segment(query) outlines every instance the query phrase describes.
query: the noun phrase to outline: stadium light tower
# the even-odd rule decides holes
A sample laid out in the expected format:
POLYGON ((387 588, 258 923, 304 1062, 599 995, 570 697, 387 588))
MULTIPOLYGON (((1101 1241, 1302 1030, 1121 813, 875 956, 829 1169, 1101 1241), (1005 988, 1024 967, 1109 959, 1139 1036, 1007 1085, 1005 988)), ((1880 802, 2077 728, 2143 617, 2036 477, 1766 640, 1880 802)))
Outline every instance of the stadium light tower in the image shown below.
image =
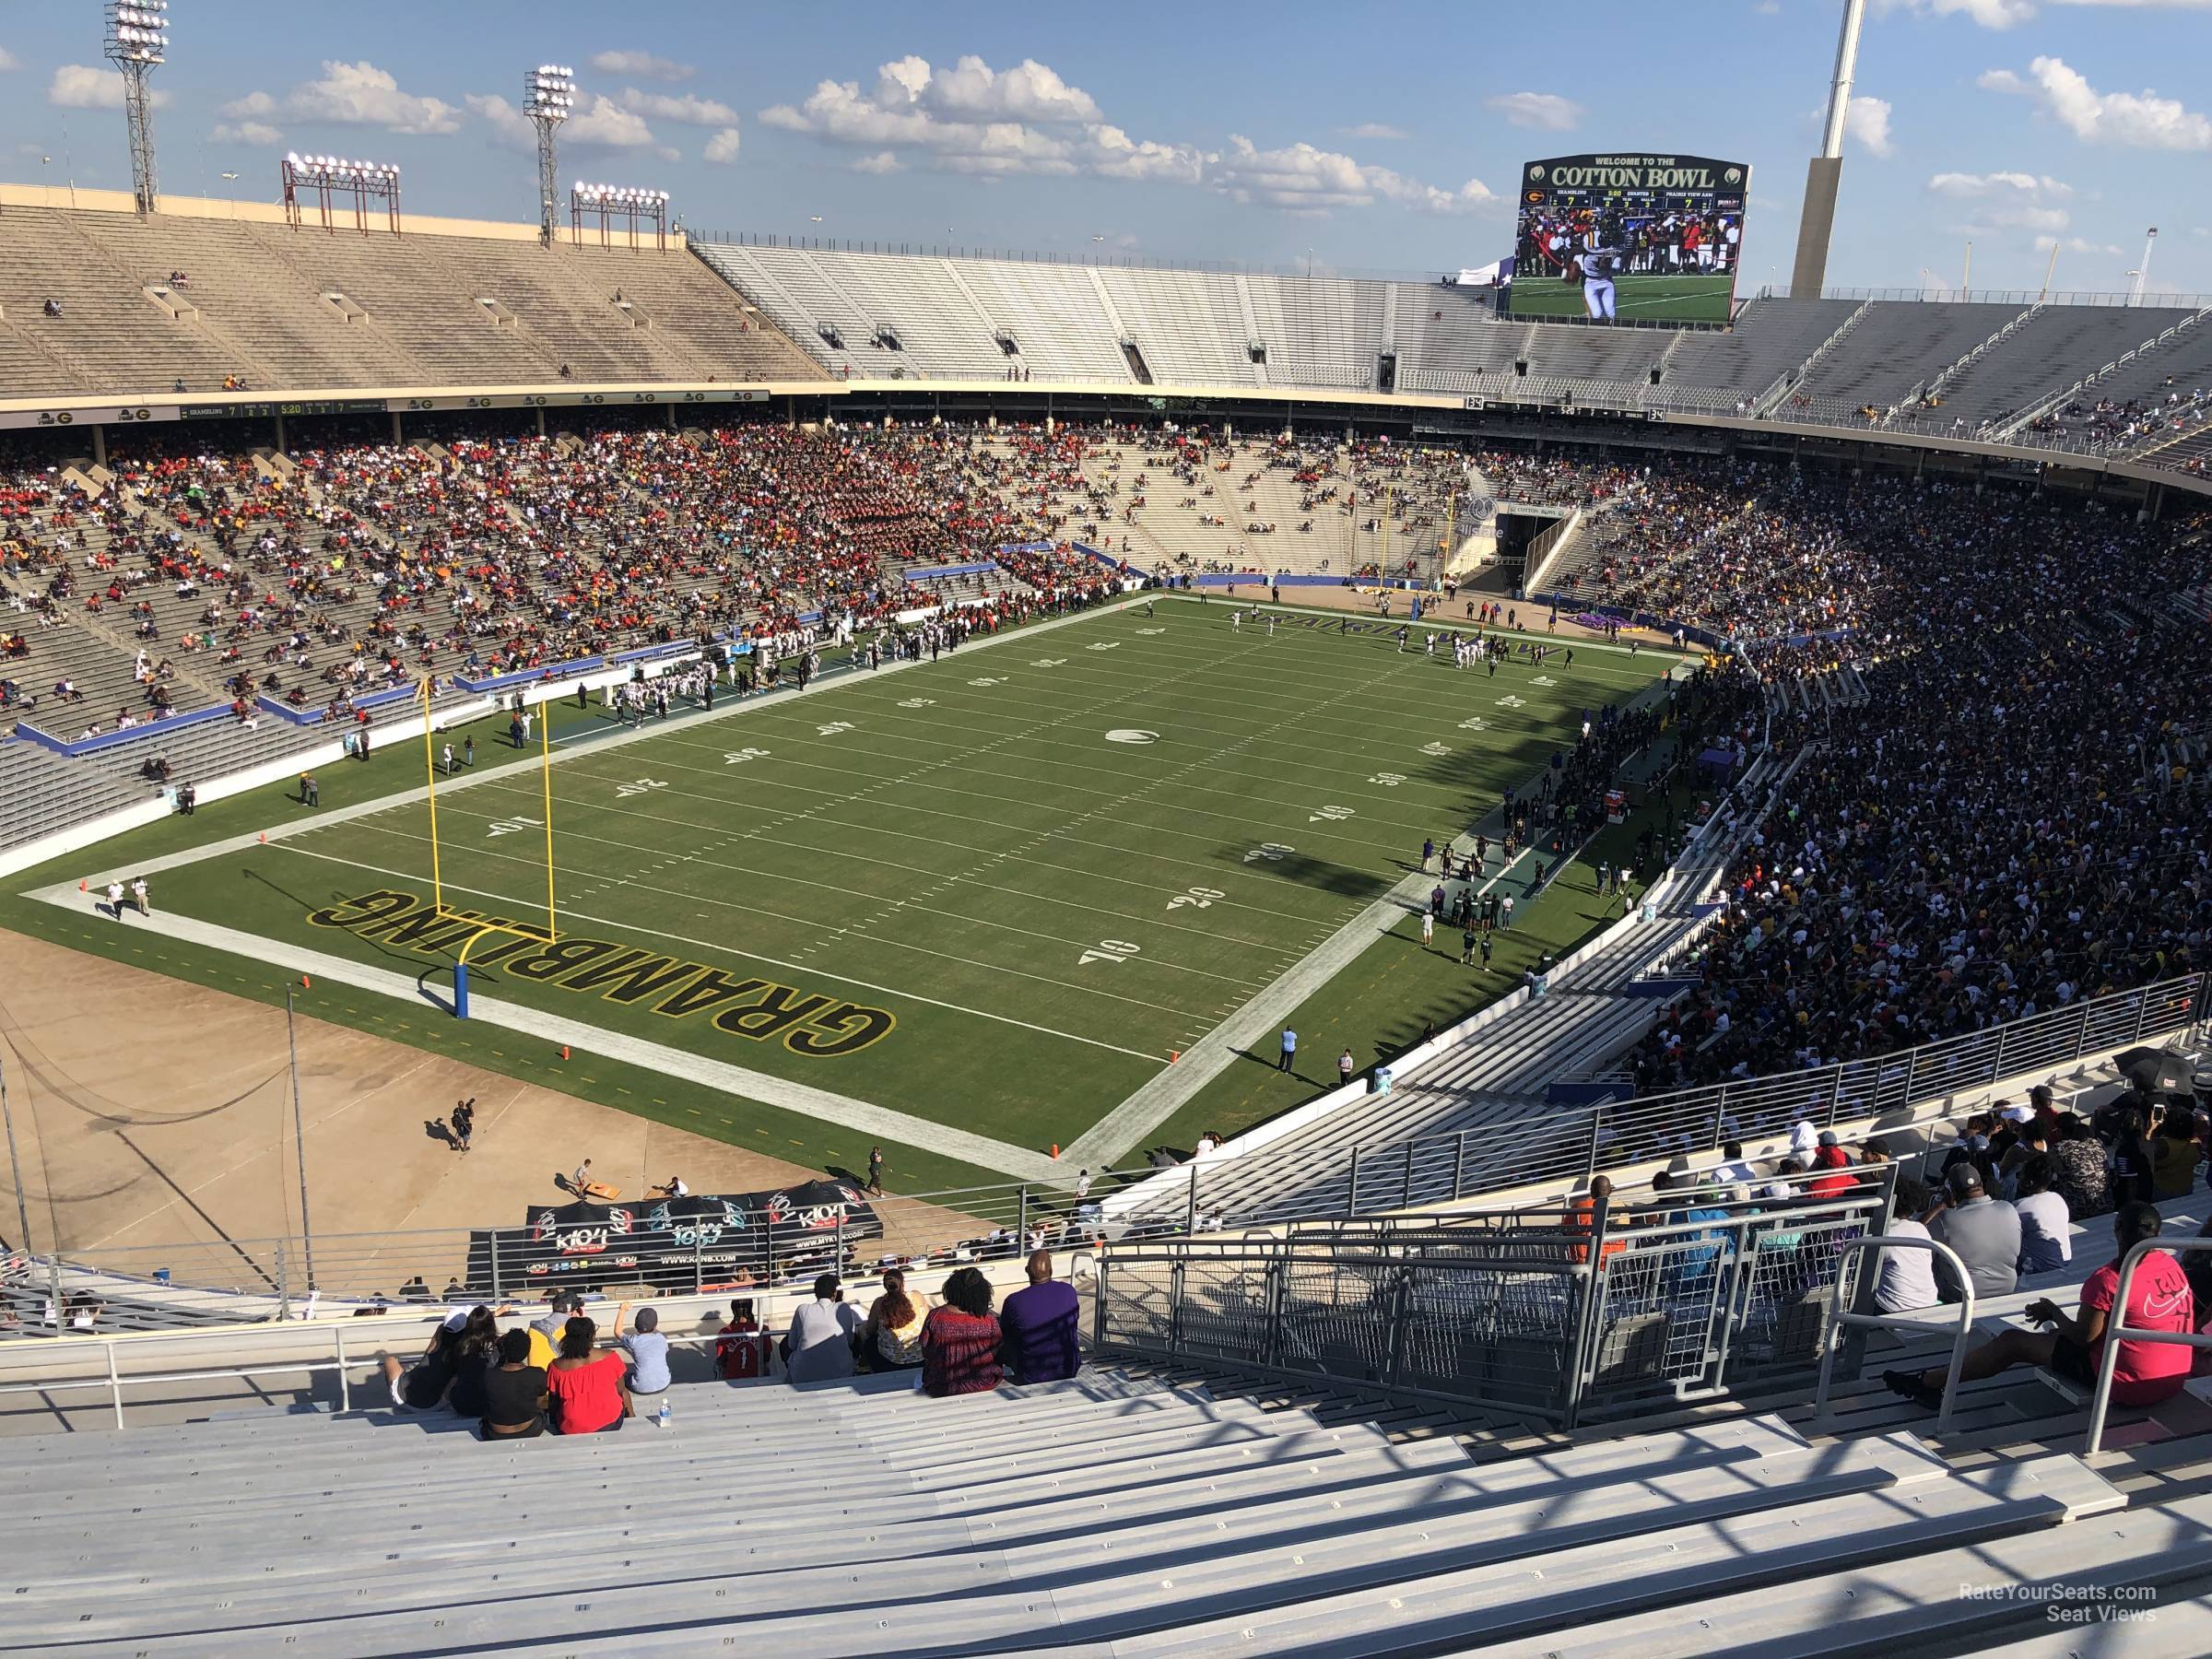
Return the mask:
POLYGON ((2147 229, 2145 251, 2137 269, 2129 274, 2134 278, 2129 303, 2133 306, 2142 304, 2151 257, 2159 232, 2156 227, 2147 229))
POLYGON ((575 83, 572 69, 567 65, 541 65, 525 74, 524 112, 536 125, 541 216, 541 245, 553 246, 558 229, 558 171, 556 137, 557 127, 571 116, 574 103, 575 83))
POLYGON ((1793 298, 1818 298, 1823 288, 1840 181, 1843 141, 1865 0, 1845 0, 1821 152, 1809 162, 1791 288, 1793 298))
POLYGON ((159 210, 156 163, 150 123, 150 73, 164 62, 168 40, 166 13, 169 0, 108 0, 104 55, 116 65, 122 76, 136 211, 143 216, 159 210))

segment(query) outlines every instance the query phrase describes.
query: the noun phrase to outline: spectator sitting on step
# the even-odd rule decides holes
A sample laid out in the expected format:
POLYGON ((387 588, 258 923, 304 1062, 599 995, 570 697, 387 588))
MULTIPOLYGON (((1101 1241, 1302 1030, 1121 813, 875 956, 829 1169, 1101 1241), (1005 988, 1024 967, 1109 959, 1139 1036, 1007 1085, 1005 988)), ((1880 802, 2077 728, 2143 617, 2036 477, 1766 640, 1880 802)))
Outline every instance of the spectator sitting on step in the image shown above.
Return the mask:
POLYGON ((948 1277, 943 1288, 943 1304, 927 1315, 922 1335, 924 1392, 935 1397, 995 1390, 1003 1380, 998 1353, 1003 1335, 999 1321, 993 1313, 993 1288, 977 1268, 962 1267, 948 1277))
MULTIPOLYGON (((1915 1248, 1879 1252, 1875 1303, 1881 1312, 1891 1313, 1936 1306, 1939 1300, 1933 1252, 1915 1248)), ((1924 1182, 1912 1177, 1900 1177, 1895 1190, 1893 1218, 1882 1236, 1925 1241, 1932 1237, 1927 1227, 1919 1218, 1932 1206, 1932 1197, 1924 1182)))
POLYGON ((2077 1114, 2070 1112, 2056 1114, 2056 1135, 2050 1149, 2055 1171, 2054 1191, 2065 1200, 2071 1220, 2077 1222, 2110 1212, 2114 1206, 2104 1147, 2077 1114))
POLYGON ((2071 1262, 2070 1223, 2065 1201, 2053 1189, 2056 1171, 2050 1157, 2041 1154, 2027 1158, 2017 1170, 2017 1197, 2012 1201, 2021 1224, 2021 1246, 2018 1271, 2022 1277, 2057 1270, 2071 1262))
POLYGON ((838 1275, 825 1272, 814 1281, 814 1300, 795 1309, 789 1331, 780 1346, 788 1381, 796 1384, 853 1376, 854 1364, 849 1337, 863 1323, 856 1310, 844 1301, 838 1275))
MULTIPOLYGON (((1947 1245, 1961 1259, 1977 1299, 2009 1294, 2017 1284, 2017 1264, 2021 1252, 2021 1223, 2012 1206, 1987 1196, 1979 1168, 1970 1160, 1954 1165, 1944 1179, 1944 1195, 1927 1219, 1932 1238, 1947 1245)), ((1942 1300, 1960 1300, 1954 1286, 1942 1286, 1942 1300)))
MULTIPOLYGON (((2011 1328, 1965 1356, 1959 1381, 1979 1381, 2021 1364, 2046 1368, 2084 1388, 2095 1387, 2118 1288, 2120 1263, 2137 1243, 2159 1237, 2163 1224, 2154 1206, 2139 1202, 2127 1204, 2116 1215, 2113 1227, 2117 1253, 2083 1284, 2078 1312, 2071 1317, 2049 1299, 2038 1299, 2024 1309, 2027 1317, 2048 1329, 2037 1333, 2011 1328)), ((2122 1324, 2131 1328, 2183 1335, 2195 1331, 2194 1303, 2190 1282, 2173 1254, 2159 1249, 2148 1253, 2136 1266, 2122 1324)), ((2179 1344, 2123 1341, 2115 1363, 2111 1400, 2123 1406, 2153 1406, 2181 1393, 2191 1372, 2193 1349, 2179 1344)), ((1929 1409, 1940 1409, 1946 1371, 1938 1368, 1924 1372, 1887 1371, 1883 1379, 1890 1390, 1929 1409)))
POLYGON ((499 1361, 501 1338, 497 1315, 491 1307, 481 1304, 453 1316, 461 1322, 456 1329, 453 1318, 446 1321, 453 1375, 447 1397, 448 1404, 461 1417, 482 1418, 487 1409, 487 1375, 499 1361))
POLYGON ((623 1309, 618 1309, 615 1324, 618 1347, 630 1360, 626 1379, 631 1396, 656 1396, 665 1392, 672 1382, 668 1364, 669 1339, 659 1334, 657 1311, 649 1307, 638 1311, 630 1334, 621 1335, 623 1309))
POLYGON ((760 1331, 755 1316, 755 1302, 750 1297, 733 1300, 730 1317, 722 1329, 714 1347, 713 1361, 716 1374, 726 1380, 754 1379, 765 1374, 768 1358, 768 1337, 760 1331))
POLYGON ((582 1312, 585 1302, 582 1295, 572 1291, 557 1293, 549 1300, 546 1315, 529 1324, 530 1345, 528 1364, 547 1371, 558 1356, 560 1335, 569 1318, 582 1312))
POLYGON ((57 299, 50 296, 45 299, 42 306, 43 315, 59 318, 63 313, 61 303, 57 299))
POLYGON ((404 1367, 398 1357, 387 1354, 379 1360, 393 1406, 403 1410, 425 1411, 434 1408, 444 1399, 453 1381, 454 1368, 453 1341, 458 1334, 441 1324, 434 1333, 422 1359, 413 1367, 404 1367))
POLYGON ((617 1430, 629 1412, 629 1401, 623 1356, 613 1351, 595 1353, 596 1323, 584 1315, 573 1315, 565 1323, 559 1343, 559 1354, 547 1372, 547 1386, 551 1400, 554 1431, 564 1436, 617 1430))
POLYGON ((859 1334, 859 1357, 865 1369, 877 1371, 911 1370, 921 1366, 923 1356, 921 1343, 923 1326, 929 1311, 925 1300, 907 1292, 904 1271, 892 1266, 882 1273, 883 1294, 874 1301, 859 1334))
POLYGON ((1025 1384, 1069 1379, 1077 1374, 1081 1365, 1077 1336, 1080 1319, 1080 1300, 1072 1286, 1054 1280, 1051 1252, 1040 1248, 1030 1255, 1027 1265, 1028 1287, 1008 1296, 1001 1317, 1002 1333, 999 1358, 1015 1382, 1025 1384))
POLYGON ((532 1331, 521 1327, 506 1332, 500 1339, 497 1362, 486 1374, 484 1384, 485 1402, 479 1427, 483 1439, 535 1438, 545 1432, 547 1398, 546 1371, 531 1361, 532 1331))

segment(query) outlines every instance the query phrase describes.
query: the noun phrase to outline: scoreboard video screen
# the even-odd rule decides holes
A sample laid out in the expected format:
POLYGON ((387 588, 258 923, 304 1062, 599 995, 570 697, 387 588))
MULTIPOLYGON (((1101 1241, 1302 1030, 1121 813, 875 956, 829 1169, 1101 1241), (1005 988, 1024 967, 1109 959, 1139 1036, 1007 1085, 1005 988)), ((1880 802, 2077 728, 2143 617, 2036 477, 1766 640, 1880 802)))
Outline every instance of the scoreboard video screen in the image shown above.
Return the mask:
POLYGON ((1509 314, 1524 319, 1578 318, 1591 322, 1726 324, 1731 316, 1741 247, 1748 165, 1695 157, 1634 154, 1565 157, 1530 162, 1523 169, 1509 314))

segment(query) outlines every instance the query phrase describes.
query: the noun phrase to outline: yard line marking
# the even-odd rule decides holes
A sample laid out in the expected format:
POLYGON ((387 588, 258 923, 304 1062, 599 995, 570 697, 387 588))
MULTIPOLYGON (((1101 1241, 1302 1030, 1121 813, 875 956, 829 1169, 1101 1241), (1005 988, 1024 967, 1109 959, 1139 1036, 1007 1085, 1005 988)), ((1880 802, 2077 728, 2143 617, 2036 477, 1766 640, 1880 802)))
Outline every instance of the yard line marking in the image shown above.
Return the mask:
MULTIPOLYGON (((911 908, 918 912, 1085 949, 1091 941, 1065 937, 992 920, 966 912, 917 903, 912 899, 869 892, 853 888, 709 857, 703 852, 681 854, 671 863, 688 863, 842 894, 911 908)), ((1077 905, 1074 907, 1188 934, 1265 951, 1274 947, 1262 942, 1238 939, 1203 929, 1193 928, 1149 916, 1135 917, 1114 912, 1096 912, 1094 907, 1077 905)), ((571 872, 586 878, 586 887, 628 886, 649 891, 682 895, 688 890, 648 887, 631 877, 586 866, 571 872)), ((593 805, 593 808, 642 818, 669 827, 708 831, 715 827, 635 809, 593 805)), ((690 896, 723 908, 757 909, 759 913, 806 926, 830 925, 816 918, 792 915, 760 907, 741 906, 700 893, 690 896)), ((593 835, 570 828, 556 828, 558 837, 633 850, 635 843, 593 835)), ((387 826, 372 825, 372 831, 427 843, 429 837, 387 826)), ((504 854, 495 848, 471 846, 462 852, 529 863, 535 862, 517 854, 504 854)), ((1157 965, 1201 974, 1208 971, 1154 958, 1157 965)), ((448 812, 489 822, 499 821, 497 815, 481 815, 449 807, 448 812)), ((929 874, 947 875, 941 870, 933 871, 924 866, 905 866, 929 874)), ((1207 974, 1237 983, 1231 975, 1207 974)), ((748 836, 738 839, 755 840, 759 837, 748 836)))

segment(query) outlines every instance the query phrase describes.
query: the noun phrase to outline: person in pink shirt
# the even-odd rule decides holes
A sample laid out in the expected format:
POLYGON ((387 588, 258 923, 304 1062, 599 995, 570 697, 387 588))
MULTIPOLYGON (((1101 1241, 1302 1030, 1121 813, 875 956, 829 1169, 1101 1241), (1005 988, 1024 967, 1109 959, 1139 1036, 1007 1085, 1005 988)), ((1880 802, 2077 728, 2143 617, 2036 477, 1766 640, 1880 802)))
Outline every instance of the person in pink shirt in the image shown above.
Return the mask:
MULTIPOLYGON (((2136 1244, 2160 1235, 2162 1219, 2152 1205, 2135 1201, 2122 1206, 2114 1218, 2115 1256, 2084 1282, 2078 1312, 2070 1316, 2046 1297, 2028 1304, 2024 1312, 2045 1331, 2008 1330, 1967 1355, 1960 1371, 1961 1382, 1983 1379, 2018 1365, 2041 1366, 2086 1387, 2094 1387, 2118 1289, 2121 1263, 2136 1244)), ((2173 1254, 2160 1250, 2148 1253, 2136 1268, 2122 1324, 2130 1329, 2181 1334, 2195 1332, 2196 1317, 2190 1283, 2173 1254)), ((2111 1399, 2123 1406, 2151 1406, 2179 1394, 2190 1375, 2195 1350, 2183 1344, 2123 1340, 2115 1363, 2111 1399)), ((1887 1371, 1884 1380, 1892 1391, 1933 1410, 1940 1407, 1945 1371, 1939 1368, 1923 1372, 1887 1371)))

